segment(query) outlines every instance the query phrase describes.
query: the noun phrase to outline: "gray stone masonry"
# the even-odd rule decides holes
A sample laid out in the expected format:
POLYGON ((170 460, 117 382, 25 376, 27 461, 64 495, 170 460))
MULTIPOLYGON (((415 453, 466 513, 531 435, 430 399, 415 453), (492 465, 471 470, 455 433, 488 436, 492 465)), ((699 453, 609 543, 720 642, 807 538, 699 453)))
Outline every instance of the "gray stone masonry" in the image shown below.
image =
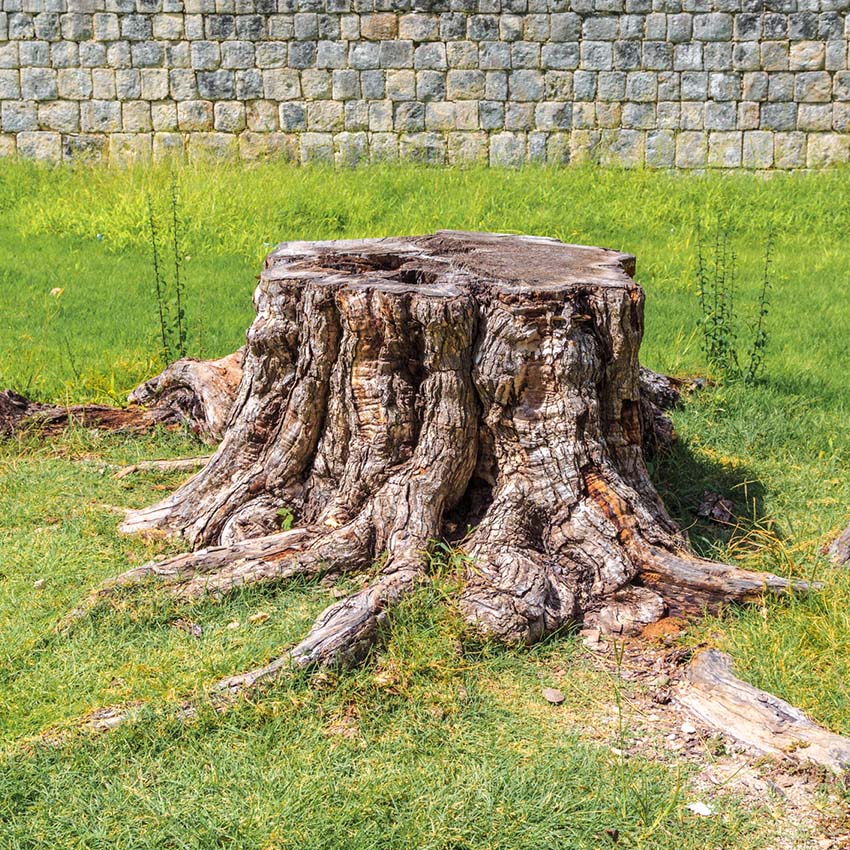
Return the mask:
POLYGON ((850 161, 850 0, 0 0, 0 153, 47 160, 76 159, 146 160, 177 156, 194 160, 278 157, 301 162, 328 161, 343 165, 392 160, 457 164, 480 162, 513 167, 531 162, 560 164, 591 162, 655 168, 782 169, 820 168, 850 161))

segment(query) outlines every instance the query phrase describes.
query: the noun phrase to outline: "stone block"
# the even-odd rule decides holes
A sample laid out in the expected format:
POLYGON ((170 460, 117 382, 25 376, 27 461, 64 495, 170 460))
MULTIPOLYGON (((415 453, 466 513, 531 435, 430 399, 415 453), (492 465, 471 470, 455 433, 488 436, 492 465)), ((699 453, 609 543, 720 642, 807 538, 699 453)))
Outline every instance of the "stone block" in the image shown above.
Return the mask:
POLYGON ((393 127, 393 103, 385 100, 384 102, 372 102, 369 107, 369 130, 375 132, 385 132, 392 131, 393 127))
POLYGON ((297 136, 278 132, 268 133, 256 133, 248 130, 239 135, 239 155, 242 160, 253 161, 267 159, 278 159, 288 161, 297 161, 299 157, 299 145, 297 136))
POLYGON ((806 164, 808 168, 825 168, 840 164, 847 163, 850 144, 850 137, 844 134, 832 133, 815 133, 807 136, 807 153, 806 164))
POLYGON ((583 69, 590 70, 609 70, 613 68, 613 50, 611 42, 589 41, 582 41, 580 45, 580 64, 583 69))
POLYGON ((360 34, 363 39, 381 41, 395 39, 398 34, 398 21, 395 14, 387 12, 362 15, 360 21, 360 34))
POLYGON ((615 130, 602 130, 598 151, 600 164, 621 167, 638 167, 644 164, 645 150, 645 133, 632 129, 615 130))
POLYGON ((149 132, 153 129, 152 124, 150 107, 150 103, 146 101, 130 101, 122 104, 121 108, 122 114, 122 128, 125 133, 145 133, 149 132))
POLYGON ((197 73, 196 78, 199 97, 203 100, 230 100, 235 98, 235 75, 233 71, 225 70, 201 71, 197 73))
POLYGON ((17 100, 21 96, 19 71, 15 69, 5 69, 0 71, 0 101, 7 100, 17 100))
POLYGON ((348 61, 348 46, 347 42, 341 41, 319 41, 317 45, 316 67, 322 69, 342 69, 347 67, 348 61))
POLYGON ((178 130, 177 105, 172 102, 151 103, 151 121, 154 131, 172 132, 178 130))
POLYGON ((806 167, 807 139, 806 134, 801 132, 778 132, 773 134, 774 150, 774 167, 784 169, 797 169, 806 167))
POLYGON ((396 40, 394 41, 382 41, 380 44, 380 67, 390 69, 413 68, 413 43, 410 41, 404 41, 396 40))
POLYGON ((829 103, 802 103, 798 105, 797 118, 797 129, 812 132, 828 131, 833 129, 833 105, 829 103))
POLYGON ((188 157, 190 162, 199 163, 236 160, 239 153, 238 138, 229 133, 207 132, 195 132, 188 135, 188 157))
POLYGON ((262 71, 264 96, 272 100, 283 101, 297 99, 301 94, 301 87, 298 73, 291 69, 271 69, 262 71))
POLYGON ((398 22, 398 34, 399 38, 416 42, 434 41, 439 39, 439 18, 434 14, 413 13, 402 15, 398 22))
POLYGON ((310 101, 306 106, 307 114, 307 129, 315 132, 336 132, 344 129, 344 108, 342 104, 331 100, 310 101))
POLYGON ((221 67, 228 70, 247 69, 255 67, 261 68, 282 67, 286 60, 286 44, 279 42, 269 42, 259 43, 256 55, 254 45, 251 41, 238 40, 221 42, 221 67))
POLYGON ((744 168, 753 169, 767 169, 772 167, 774 163, 774 134, 767 131, 754 130, 743 134, 742 164, 744 168))
POLYGON ((160 40, 179 40, 183 38, 184 32, 183 16, 179 14, 159 14, 153 16, 152 23, 152 29, 153 37, 160 40))
MULTIPOLYGON (((426 129, 426 105, 416 102, 396 102, 393 108, 393 123, 394 129, 398 132, 414 132, 426 129)), ((454 103, 450 105, 454 108, 454 103)))
POLYGON ((558 130, 569 130, 572 125, 572 113, 571 104, 562 102, 542 102, 535 105, 534 122, 537 129, 549 131, 558 130))
POLYGON ((705 130, 734 130, 738 122, 738 108, 736 103, 729 102, 719 103, 710 100, 705 106, 705 130))
POLYGON ((184 132, 194 132, 211 130, 213 126, 213 104, 207 101, 194 100, 192 101, 182 101, 177 104, 178 122, 179 129, 184 132))
POLYGON ((38 104, 38 122, 40 129, 65 133, 71 133, 78 132, 80 128, 79 113, 79 103, 72 101, 51 101, 38 104))
POLYGON ((477 43, 470 41, 456 41, 447 43, 447 60, 449 68, 454 69, 476 69, 479 65, 479 48, 477 43))
POLYGON ((508 102, 505 108, 505 129, 512 131, 526 131, 534 129, 534 120, 535 104, 528 103, 508 102))
MULTIPOLYGON (((515 42, 510 45, 510 54, 511 58, 508 66, 516 69, 525 68, 538 68, 541 64, 541 50, 540 45, 534 42, 515 42)), ((479 49, 479 65, 480 63, 480 47, 479 49)))
POLYGON ((162 132, 153 134, 152 145, 152 156, 153 160, 159 162, 171 160, 182 160, 184 156, 184 144, 182 135, 174 132, 162 132))
MULTIPOLYGON (((56 99, 59 95, 57 79, 57 71, 49 68, 42 68, 22 67, 20 74, 21 97, 26 100, 43 101, 56 99)), ((81 71, 81 75, 88 72, 81 71)), ((89 75, 89 87, 90 85, 90 73, 89 75)))
POLYGON ((415 72, 408 70, 395 70, 387 72, 385 80, 385 89, 386 97, 394 101, 411 101, 415 99, 416 95, 416 77, 415 72))
POLYGON ((485 132, 449 132, 447 139, 447 150, 448 164, 456 166, 462 166, 485 162, 488 158, 488 137, 485 132))
POLYGON ((491 166, 514 168, 519 168, 526 162, 526 135, 519 133, 503 132, 491 135, 489 141, 489 161, 491 166))
POLYGON ((24 131, 17 134, 17 154, 24 158, 40 161, 59 161, 62 156, 61 136, 58 132, 42 131, 24 131))
POLYGON ((369 153, 369 146, 368 135, 364 132, 353 132, 343 131, 334 136, 335 163, 341 167, 354 167, 368 161, 369 153))
POLYGON ((732 15, 724 12, 712 12, 705 14, 696 14, 693 18, 693 38, 698 41, 729 41, 732 37, 732 15))
POLYGON ((645 163, 648 168, 667 169, 674 167, 675 162, 675 136, 672 130, 655 130, 647 133, 645 143, 645 163))
POLYGON ((238 133, 246 128, 246 109, 243 103, 236 101, 220 101, 214 104, 214 128, 219 131, 230 133, 238 133))
POLYGON ((786 41, 764 41, 760 44, 761 62, 761 66, 764 71, 781 71, 789 69, 790 57, 789 43, 786 41))
POLYGON ((450 70, 447 74, 446 84, 447 92, 447 97, 450 101, 455 100, 463 100, 482 99, 485 94, 485 77, 484 72, 477 70, 450 70))
POLYGON ((302 131, 307 129, 307 105, 303 103, 295 102, 280 103, 278 115, 280 129, 286 132, 293 132, 302 131))
POLYGON ((742 157, 742 133, 738 131, 730 132, 710 132, 709 137, 708 162, 709 167, 724 168, 740 168, 742 157))
POLYGON ((544 81, 541 72, 534 70, 517 70, 510 73, 508 77, 508 90, 510 100, 524 102, 535 102, 542 99, 544 92, 544 81))
POLYGON ((593 130, 574 130, 570 136, 570 149, 569 158, 571 163, 580 164, 597 163, 600 158, 600 147, 602 138, 601 131, 593 130))
POLYGON ((766 130, 789 131, 796 129, 797 104, 788 102, 790 103, 767 103, 762 105, 761 110, 761 128, 766 130))
POLYGON ((541 67, 545 69, 570 70, 578 68, 580 57, 579 44, 575 42, 558 43, 543 44, 541 52, 541 67))
POLYGON ((122 129, 121 120, 121 103, 117 101, 85 101, 80 104, 80 125, 83 133, 111 133, 118 132, 122 129))
POLYGON ((793 71, 818 71, 824 68, 826 52, 824 43, 816 41, 804 41, 795 43, 791 43, 789 51, 789 68, 793 71))
POLYGON ((707 133, 695 131, 683 131, 676 137, 676 167, 685 169, 704 168, 706 164, 708 146, 707 133))
MULTIPOLYGON (((414 68, 419 69, 446 70, 448 66, 446 48, 445 44, 441 42, 432 42, 420 45, 414 50, 414 68)), ((498 44, 501 52, 507 54, 507 61, 509 67, 509 52, 506 45, 498 44)), ((499 51, 492 51, 492 61, 496 61, 499 51)), ((482 63, 482 68, 487 66, 482 63)))
MULTIPOLYGON (((76 42, 59 41, 50 45, 50 65, 55 68, 78 68, 80 63, 79 46, 76 42)), ((23 55, 21 63, 23 66, 32 65, 23 55)))
POLYGON ((170 84, 169 74, 167 70, 163 69, 142 69, 140 73, 141 89, 141 95, 142 99, 150 101, 163 100, 169 96, 170 84))

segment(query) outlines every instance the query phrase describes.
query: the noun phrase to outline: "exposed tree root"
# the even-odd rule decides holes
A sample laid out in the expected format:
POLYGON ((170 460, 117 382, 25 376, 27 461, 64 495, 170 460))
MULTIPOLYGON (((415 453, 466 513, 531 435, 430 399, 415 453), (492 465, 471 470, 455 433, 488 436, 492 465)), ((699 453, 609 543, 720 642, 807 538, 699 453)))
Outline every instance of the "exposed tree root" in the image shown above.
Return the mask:
POLYGON ((113 474, 113 478, 119 480, 139 472, 150 471, 166 472, 194 470, 205 466, 213 455, 203 455, 194 457, 154 460, 142 461, 123 467, 113 474))
POLYGON ((241 348, 235 352, 217 360, 202 361, 191 358, 183 358, 170 365, 160 374, 135 388, 129 396, 130 403, 144 406, 149 409, 159 409, 170 410, 177 421, 188 424, 199 434, 212 441, 220 439, 227 424, 235 395, 241 380, 244 352, 241 348))
POLYGON ((200 361, 188 358, 175 362, 153 379, 139 386, 130 395, 128 408, 118 408, 96 404, 84 405, 55 406, 33 402, 10 390, 0 391, 0 436, 24 433, 54 436, 71 425, 110 431, 146 431, 158 426, 187 425, 209 441, 219 439, 224 429, 241 376, 243 354, 242 349, 216 361, 200 361))

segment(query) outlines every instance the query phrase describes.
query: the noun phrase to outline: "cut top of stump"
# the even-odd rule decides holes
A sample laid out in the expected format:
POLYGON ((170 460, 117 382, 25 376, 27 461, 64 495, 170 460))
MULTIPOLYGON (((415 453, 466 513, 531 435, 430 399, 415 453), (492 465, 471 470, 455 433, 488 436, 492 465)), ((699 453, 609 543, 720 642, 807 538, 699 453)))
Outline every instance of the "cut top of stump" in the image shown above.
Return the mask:
POLYGON ((544 291, 550 294, 585 287, 634 287, 635 256, 601 248, 568 244, 546 237, 447 230, 424 236, 281 243, 265 260, 261 283, 309 281, 326 285, 420 293, 435 296, 455 296, 462 290, 483 286, 508 292, 527 290, 544 291))

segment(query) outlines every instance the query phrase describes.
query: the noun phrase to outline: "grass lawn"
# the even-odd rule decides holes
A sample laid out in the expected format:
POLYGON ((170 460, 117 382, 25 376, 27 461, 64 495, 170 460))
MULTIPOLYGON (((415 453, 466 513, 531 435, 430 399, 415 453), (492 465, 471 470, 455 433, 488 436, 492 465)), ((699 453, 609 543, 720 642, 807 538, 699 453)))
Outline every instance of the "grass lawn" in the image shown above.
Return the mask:
MULTIPOLYGON (((619 846, 659 848, 765 847, 782 825, 721 789, 713 799, 719 816, 695 819, 684 807, 694 792, 675 759, 621 758, 612 753, 635 718, 610 724, 623 682, 594 668, 580 642, 567 634, 526 652, 455 646, 459 628, 441 598, 451 589, 440 583, 404 604, 381 651, 365 668, 346 675, 285 681, 222 715, 203 712, 192 724, 175 721, 172 708, 220 676, 262 663, 297 638, 332 597, 322 584, 302 584, 183 607, 156 597, 126 599, 57 637, 51 628, 93 584, 175 545, 117 536, 115 507, 138 507, 156 500, 181 479, 172 473, 112 479, 110 465, 199 451, 189 435, 116 436, 73 431, 53 441, 0 442, 0 848, 166 848, 588 848, 612 846, 605 829, 619 829, 619 846), (100 737, 77 730, 74 720, 96 708, 143 700, 145 720, 100 737), (559 686, 568 699, 557 711, 539 698, 545 686, 559 686), (178 616, 203 625, 199 639, 172 625, 178 616), (260 625, 247 622, 257 611, 271 615, 260 625)), ((710 235, 717 215, 729 215, 738 262, 738 300, 743 338, 754 314, 766 234, 774 229, 776 244, 764 375, 754 387, 726 381, 691 398, 674 417, 681 441, 653 470, 654 480, 698 552, 825 583, 821 593, 741 610, 694 625, 685 642, 705 641, 731 652, 741 676, 786 698, 835 731, 850 735, 850 573, 829 566, 819 548, 850 520, 850 231, 850 171, 802 175, 669 175, 637 171, 369 169, 345 172, 268 165, 178 172, 189 354, 220 356, 237 348, 252 315, 251 294, 262 257, 276 241, 414 233, 446 228, 536 233, 633 252, 647 297, 643 364, 676 374, 705 373, 695 280, 697 215, 710 235), (697 521, 695 511, 705 488, 730 496, 741 519, 731 531, 697 521)), ((148 196, 158 220, 167 216, 171 176, 166 170, 47 170, 3 161, 0 165, 0 383, 43 401, 116 401, 162 366, 148 231, 148 196)))

